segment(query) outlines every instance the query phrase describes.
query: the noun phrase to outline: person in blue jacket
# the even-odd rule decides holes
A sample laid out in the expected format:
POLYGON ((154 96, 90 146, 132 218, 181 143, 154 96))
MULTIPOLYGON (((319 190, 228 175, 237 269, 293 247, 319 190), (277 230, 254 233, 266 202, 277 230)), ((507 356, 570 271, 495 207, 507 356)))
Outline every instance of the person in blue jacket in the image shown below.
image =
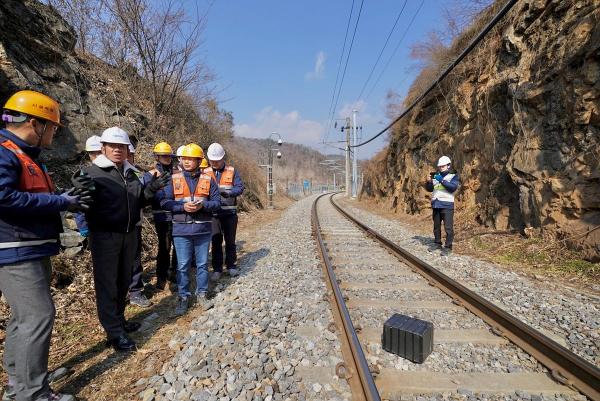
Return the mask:
POLYGON ((53 99, 36 91, 19 91, 9 98, 4 107, 2 118, 7 128, 0 130, 0 290, 6 298, 11 310, 11 316, 7 324, 4 348, 4 369, 8 376, 8 385, 5 389, 4 398, 22 401, 70 401, 75 399, 72 395, 54 393, 50 388, 48 381, 48 359, 51 335, 55 316, 55 309, 50 290, 51 266, 50 257, 59 253, 59 235, 62 231, 61 211, 85 211, 88 207, 89 195, 81 191, 78 197, 73 189, 60 195, 55 194, 54 185, 45 168, 38 160, 42 148, 49 147, 60 125, 59 104, 53 99))
POLYGON ((207 154, 211 167, 215 175, 215 179, 218 184, 221 197, 221 208, 214 213, 217 230, 213 231, 212 242, 212 264, 214 272, 211 276, 212 281, 217 281, 221 276, 223 269, 223 239, 225 243, 225 265, 230 276, 234 277, 239 274, 236 264, 237 260, 236 245, 236 233, 238 221, 237 210, 237 199, 243 192, 245 188, 243 182, 237 169, 225 162, 225 151, 222 145, 218 143, 213 143, 208 147, 207 154))
POLYGON ((444 254, 451 253, 454 235, 453 224, 454 207, 455 199, 454 194, 459 186, 459 179, 458 174, 450 171, 451 161, 448 156, 441 156, 437 162, 438 171, 427 176, 426 189, 430 192, 432 192, 431 201, 433 212, 433 222, 434 242, 438 247, 442 247, 441 230, 441 222, 443 221, 446 234, 446 241, 442 251, 444 254))
POLYGON ((212 213, 222 207, 218 187, 212 176, 201 171, 200 164, 204 157, 204 153, 201 147, 193 143, 185 146, 182 152, 182 163, 183 171, 172 175, 171 182, 161 191, 157 194, 161 207, 172 212, 173 230, 173 239, 178 259, 177 275, 178 299, 175 314, 180 315, 184 314, 188 308, 191 295, 189 287, 189 270, 193 256, 196 262, 196 296, 198 304, 206 310, 212 306, 208 298, 208 256, 212 230, 212 213))

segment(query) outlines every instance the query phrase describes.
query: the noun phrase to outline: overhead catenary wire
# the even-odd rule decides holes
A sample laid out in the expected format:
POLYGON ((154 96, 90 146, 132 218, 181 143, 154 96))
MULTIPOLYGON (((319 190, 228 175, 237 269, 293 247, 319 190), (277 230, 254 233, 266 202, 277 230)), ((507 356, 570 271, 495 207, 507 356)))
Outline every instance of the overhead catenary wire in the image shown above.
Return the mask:
POLYGON ((343 83, 351 54, 353 45, 356 35, 358 25, 360 20, 361 14, 363 8, 364 0, 361 0, 361 2, 359 10, 354 28, 353 33, 345 63, 336 98, 332 112, 332 120, 335 116, 335 113, 337 109, 337 106, 343 85, 343 83))
POLYGON ((383 46, 380 51, 378 56, 363 86, 357 99, 360 99, 370 80, 388 44, 391 37, 395 30, 399 20, 402 15, 408 0, 405 0, 400 11, 397 16, 393 25, 387 37, 383 46))
POLYGON ((504 6, 484 28, 480 32, 461 53, 434 81, 419 97, 396 118, 378 133, 369 139, 356 145, 352 145, 349 147, 359 147, 367 144, 379 137, 405 116, 424 98, 459 64, 475 47, 485 36, 508 12, 517 1, 518 0, 509 0, 504 6))
POLYGON ((389 66, 396 53, 410 29, 421 9, 424 3, 424 0, 422 0, 402 35, 396 46, 392 52, 385 65, 380 72, 377 78, 371 88, 367 94, 366 99, 368 99, 371 95, 377 86, 383 75, 389 66))
POLYGON ((331 101, 327 116, 327 129, 325 132, 325 136, 322 141, 325 142, 327 138, 333 117, 331 115, 335 97, 339 76, 341 69, 344 54, 345 54, 346 43, 353 12, 355 1, 353 0, 352 3, 350 12, 346 28, 342 50, 340 54, 340 58, 338 64, 338 68, 335 81, 334 87, 332 93, 331 101))

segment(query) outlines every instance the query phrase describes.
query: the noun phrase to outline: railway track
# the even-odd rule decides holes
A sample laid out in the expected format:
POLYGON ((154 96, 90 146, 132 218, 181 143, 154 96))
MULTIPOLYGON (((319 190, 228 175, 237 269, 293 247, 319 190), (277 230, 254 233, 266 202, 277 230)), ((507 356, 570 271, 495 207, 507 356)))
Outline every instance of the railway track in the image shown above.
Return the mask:
POLYGON ((332 196, 319 196, 313 205, 312 214, 313 231, 319 245, 335 323, 329 328, 341 338, 344 361, 335 368, 338 376, 348 379, 355 400, 401 399, 420 396, 447 396, 454 393, 470 398, 480 395, 487 399, 523 398, 541 400, 546 398, 579 399, 581 393, 593 400, 600 400, 600 371, 596 367, 525 324, 397 246, 374 231, 355 220, 335 203, 332 196), (414 364, 381 350, 382 323, 394 313, 401 313, 434 322, 434 351, 422 365, 414 364))

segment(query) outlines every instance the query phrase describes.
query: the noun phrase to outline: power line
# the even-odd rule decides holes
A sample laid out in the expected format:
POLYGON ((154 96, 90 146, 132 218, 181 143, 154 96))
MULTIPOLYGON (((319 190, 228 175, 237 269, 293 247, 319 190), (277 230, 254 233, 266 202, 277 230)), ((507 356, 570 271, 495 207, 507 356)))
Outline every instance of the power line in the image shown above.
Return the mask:
POLYGON ((351 145, 351 147, 359 147, 369 143, 384 133, 407 114, 426 96, 463 60, 475 47, 494 26, 501 20, 517 1, 518 0, 509 0, 505 5, 471 42, 467 47, 434 81, 415 101, 385 128, 374 136, 363 142, 355 145, 351 145))
POLYGON ((346 45, 349 28, 351 21, 351 17, 352 17, 355 0, 353 0, 352 3, 350 12, 346 28, 342 50, 338 64, 338 68, 337 72, 330 105, 329 110, 327 116, 327 129, 325 133, 325 137, 323 138, 323 142, 325 142, 327 138, 331 124, 332 119, 331 115, 332 109, 334 102, 338 81, 346 45))
POLYGON ((367 100, 377 86, 384 73, 387 69, 407 34, 421 9, 424 3, 424 0, 422 0, 419 6, 402 35, 398 43, 394 49, 388 60, 378 76, 378 77, 366 96, 367 100))
POLYGON ((336 99, 333 109, 332 114, 332 120, 335 116, 335 113, 341 92, 344 80, 352 49, 357 30, 358 25, 360 20, 362 10, 364 2, 364 0, 361 0, 361 2, 357 18, 355 25, 351 42, 349 48, 345 64, 336 99))
POLYGON ((397 16, 392 28, 389 33, 381 50, 369 74, 367 79, 364 84, 357 99, 357 100, 361 98, 363 93, 369 82, 375 70, 376 66, 377 66, 386 47, 391 37, 404 10, 408 0, 405 0, 400 11, 397 16))

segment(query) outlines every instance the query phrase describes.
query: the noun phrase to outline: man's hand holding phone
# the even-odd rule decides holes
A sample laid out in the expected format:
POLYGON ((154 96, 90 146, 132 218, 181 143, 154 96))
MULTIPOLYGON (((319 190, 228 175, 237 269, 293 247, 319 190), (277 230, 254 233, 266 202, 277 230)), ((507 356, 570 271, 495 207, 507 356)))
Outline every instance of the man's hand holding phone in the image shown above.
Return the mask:
POLYGON ((193 213, 203 208, 202 202, 204 201, 200 200, 194 200, 192 201, 186 202, 184 205, 184 210, 189 213, 193 213))

